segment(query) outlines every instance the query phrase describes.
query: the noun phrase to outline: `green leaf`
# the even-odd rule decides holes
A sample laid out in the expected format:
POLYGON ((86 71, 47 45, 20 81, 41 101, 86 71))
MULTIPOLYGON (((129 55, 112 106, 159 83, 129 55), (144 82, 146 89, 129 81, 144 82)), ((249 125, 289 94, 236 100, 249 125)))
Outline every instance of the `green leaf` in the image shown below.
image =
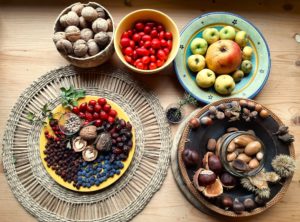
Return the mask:
POLYGON ((36 117, 34 113, 30 112, 28 112, 27 117, 26 115, 27 120, 32 121, 34 121, 35 117, 36 117))

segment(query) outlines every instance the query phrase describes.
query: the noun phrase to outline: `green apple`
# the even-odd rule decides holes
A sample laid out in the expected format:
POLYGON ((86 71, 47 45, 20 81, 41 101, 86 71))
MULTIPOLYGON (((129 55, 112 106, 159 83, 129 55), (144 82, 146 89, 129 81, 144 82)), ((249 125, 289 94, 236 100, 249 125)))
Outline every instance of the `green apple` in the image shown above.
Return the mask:
POLYGON ((253 51, 253 49, 249 46, 245 46, 242 51, 242 56, 243 60, 251 60, 252 55, 253 51))
POLYGON ((252 69, 252 65, 251 61, 247 60, 244 60, 241 64, 241 69, 245 74, 249 74, 250 73, 252 69))
POLYGON ((220 31, 220 39, 225 40, 234 40, 236 35, 236 33, 235 29, 231 26, 227 26, 223 27, 220 31))
POLYGON ((189 56, 187 63, 189 68, 192 72, 198 72, 203 69, 204 69, 205 65, 205 58, 201 55, 195 54, 197 55, 193 55, 189 56))
POLYGON ((232 75, 233 78, 236 83, 240 82, 244 76, 244 72, 241 70, 236 70, 232 75))
POLYGON ((248 36, 246 32, 244 31, 238 31, 236 34, 235 38, 235 42, 241 47, 245 47, 247 44, 249 40, 248 41, 248 36))
POLYGON ((203 35, 203 38, 209 43, 207 44, 211 44, 219 40, 220 34, 219 36, 219 31, 215 28, 206 28, 203 32, 202 37, 203 35))
POLYGON ((193 54, 205 55, 203 54, 205 54, 207 50, 208 44, 206 40, 202 38, 195 38, 191 43, 190 47, 193 54))
POLYGON ((214 84, 215 89, 219 94, 224 95, 229 95, 233 91, 235 87, 235 83, 233 78, 229 75, 225 75, 227 74, 218 76, 215 82, 215 86, 214 84))
POLYGON ((196 82, 199 87, 204 88, 208 88, 214 85, 216 77, 214 72, 212 70, 208 69, 204 69, 199 72, 198 73, 196 77, 196 82))

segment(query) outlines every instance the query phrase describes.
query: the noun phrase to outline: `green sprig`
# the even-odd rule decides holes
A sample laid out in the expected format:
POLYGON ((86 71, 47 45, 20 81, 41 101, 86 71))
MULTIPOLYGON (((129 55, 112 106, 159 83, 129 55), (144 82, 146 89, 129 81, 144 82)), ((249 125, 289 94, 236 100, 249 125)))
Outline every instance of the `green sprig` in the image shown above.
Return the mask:
POLYGON ((178 104, 178 108, 175 112, 175 116, 178 118, 180 116, 180 112, 183 106, 189 104, 196 106, 198 106, 198 102, 194 97, 187 93, 185 93, 182 99, 179 100, 178 104))
POLYGON ((85 97, 86 93, 83 89, 75 89, 73 88, 75 87, 71 86, 67 89, 64 87, 60 88, 61 92, 61 103, 63 107, 72 109, 74 106, 78 106, 78 100, 85 97))
POLYGON ((46 124, 46 123, 45 119, 48 118, 50 120, 54 119, 53 118, 53 114, 49 108, 48 109, 48 104, 46 104, 42 107, 41 111, 42 113, 41 117, 38 117, 35 113, 31 112, 28 112, 26 119, 27 117, 27 119, 31 124, 36 123, 40 123, 44 125, 46 124))

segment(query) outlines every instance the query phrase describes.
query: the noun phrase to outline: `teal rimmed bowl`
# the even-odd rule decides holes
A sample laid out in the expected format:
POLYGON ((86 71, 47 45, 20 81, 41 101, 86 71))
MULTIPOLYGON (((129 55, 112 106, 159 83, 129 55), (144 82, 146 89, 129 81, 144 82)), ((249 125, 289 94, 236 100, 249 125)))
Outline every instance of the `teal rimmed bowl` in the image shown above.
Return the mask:
POLYGON ((225 12, 211 12, 213 13, 208 13, 196 18, 186 25, 181 32, 180 43, 180 47, 177 55, 174 61, 174 65, 177 76, 184 89, 199 101, 207 104, 221 99, 233 97, 246 98, 253 98, 262 90, 269 76, 271 66, 270 51, 265 39, 259 30, 252 24, 244 18, 238 15, 225 12), (195 81, 196 73, 191 72, 187 66, 187 59, 192 53, 190 49, 190 44, 193 39, 197 37, 202 37, 202 33, 205 28, 212 27, 217 28, 218 30, 228 25, 233 26, 237 31, 242 30, 247 32, 250 40, 248 44, 253 48, 253 55, 251 60, 253 67, 251 72, 247 76, 243 78, 241 82, 237 83, 235 88, 231 95, 227 96, 223 96, 217 93, 212 87, 209 89, 203 89, 197 86, 195 81))

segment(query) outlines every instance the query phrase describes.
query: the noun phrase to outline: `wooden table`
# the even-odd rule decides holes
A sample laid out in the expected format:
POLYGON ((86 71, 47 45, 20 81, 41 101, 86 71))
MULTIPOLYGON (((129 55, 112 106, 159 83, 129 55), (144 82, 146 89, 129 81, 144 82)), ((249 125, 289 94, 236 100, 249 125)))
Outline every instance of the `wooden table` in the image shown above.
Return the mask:
MULTIPOLYGON (((295 145, 297 158, 300 156, 300 145, 300 44, 295 41, 296 32, 300 33, 300 1, 285 0, 271 1, 262 0, 242 1, 229 0, 195 1, 190 0, 180 1, 169 0, 155 1, 144 1, 132 0, 132 7, 125 6, 123 1, 102 0, 101 3, 110 10, 117 23, 123 16, 136 9, 147 8, 152 8, 164 11, 174 19, 180 30, 187 22, 205 12, 212 11, 230 11, 244 16, 256 25, 263 33, 270 47, 272 60, 272 66, 270 78, 262 91, 255 99, 272 109, 290 128, 296 139, 295 145)), ((48 71, 68 64, 59 54, 56 50, 51 39, 53 23, 59 12, 72 1, 55 0, 43 1, 28 0, 25 4, 17 0, 13 0, 8 4, 1 3, 0 44, 0 132, 2 136, 10 110, 23 90, 34 80, 48 71)), ((200 212, 191 205, 180 192, 169 169, 168 175, 161 189, 139 215, 133 221, 218 221, 217 220, 200 212)), ((297 171, 286 195, 281 202, 266 212, 251 219, 244 219, 244 221, 256 220, 261 221, 300 221, 300 161, 298 158, 297 163, 297 171)), ((158 75, 141 77, 133 73, 135 78, 144 83, 148 88, 156 93, 164 107, 178 99, 183 94, 183 90, 177 79, 173 69, 170 67, 158 75)), ((24 222, 35 221, 33 217, 24 210, 14 197, 3 174, 3 168, 1 165, 0 170, 0 222, 20 221, 24 222)), ((111 62, 115 65, 121 65, 115 54, 111 62)), ((176 126, 171 130, 176 131, 176 126)))

